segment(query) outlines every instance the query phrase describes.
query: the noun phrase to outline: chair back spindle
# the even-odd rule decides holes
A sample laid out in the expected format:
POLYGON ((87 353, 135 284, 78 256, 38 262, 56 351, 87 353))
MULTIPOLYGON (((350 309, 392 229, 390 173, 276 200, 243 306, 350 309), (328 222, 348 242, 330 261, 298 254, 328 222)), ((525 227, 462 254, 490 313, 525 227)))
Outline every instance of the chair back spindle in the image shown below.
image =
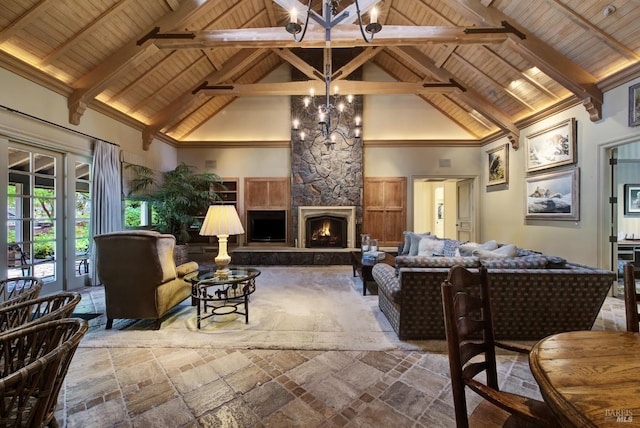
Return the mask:
POLYGON ((638 302, 640 299, 640 294, 637 293, 635 279, 635 266, 631 263, 626 263, 623 268, 624 297, 625 301, 626 325, 626 331, 640 333, 640 327, 639 322, 640 314, 638 308, 638 302))

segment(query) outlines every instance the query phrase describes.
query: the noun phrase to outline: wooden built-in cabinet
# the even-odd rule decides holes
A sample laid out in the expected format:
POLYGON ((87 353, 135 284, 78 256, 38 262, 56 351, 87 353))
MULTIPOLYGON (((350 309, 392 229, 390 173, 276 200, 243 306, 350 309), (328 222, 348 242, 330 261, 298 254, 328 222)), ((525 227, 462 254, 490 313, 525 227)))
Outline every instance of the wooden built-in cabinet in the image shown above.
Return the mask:
POLYGON ((290 205, 291 198, 289 177, 257 177, 253 178, 247 177, 244 183, 244 222, 249 228, 250 216, 251 211, 279 211, 284 212, 286 234, 285 241, 279 245, 289 243, 291 234, 290 205))
MULTIPOLYGON (((240 217, 241 214, 238 210, 238 178, 224 178, 221 184, 216 185, 215 190, 221 200, 215 200, 210 203, 214 204, 234 205, 240 217)), ((198 234, 206 214, 206 212, 200 214, 196 219, 189 232, 191 238, 189 243, 195 248, 189 252, 201 252, 201 247, 204 245, 217 245, 217 237, 202 236, 198 234)), ((238 242, 237 236, 230 236, 227 241, 232 244, 238 242)))
POLYGON ((245 178, 245 185, 244 190, 245 196, 244 200, 245 204, 245 211, 254 210, 288 210, 290 205, 290 177, 266 178, 261 177, 259 178, 245 178))
POLYGON ((406 177, 373 177, 364 179, 364 204, 362 233, 368 233, 372 239, 379 239, 380 246, 396 246, 403 241, 403 233, 406 229, 407 207, 407 182, 406 177))

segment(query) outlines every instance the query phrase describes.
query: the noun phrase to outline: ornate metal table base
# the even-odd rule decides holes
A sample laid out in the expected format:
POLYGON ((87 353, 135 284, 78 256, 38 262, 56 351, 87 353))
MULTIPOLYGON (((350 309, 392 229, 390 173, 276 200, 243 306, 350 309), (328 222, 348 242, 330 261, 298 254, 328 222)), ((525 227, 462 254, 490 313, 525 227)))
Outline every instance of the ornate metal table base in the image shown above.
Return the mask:
POLYGON ((219 315, 239 314, 245 316, 245 323, 249 323, 249 295, 255 291, 255 279, 262 272, 253 268, 231 268, 230 274, 223 276, 216 276, 214 271, 194 272, 185 276, 185 280, 192 283, 192 296, 196 306, 197 328, 201 329, 201 321, 219 315), (206 314, 209 308, 211 313, 206 314))

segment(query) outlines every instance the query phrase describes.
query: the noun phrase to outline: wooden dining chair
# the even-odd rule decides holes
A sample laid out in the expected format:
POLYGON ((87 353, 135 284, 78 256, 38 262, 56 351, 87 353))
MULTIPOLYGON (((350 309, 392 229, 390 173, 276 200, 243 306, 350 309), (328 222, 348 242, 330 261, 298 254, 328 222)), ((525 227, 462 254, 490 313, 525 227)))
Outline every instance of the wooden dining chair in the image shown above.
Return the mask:
POLYGON ((499 390, 498 382, 495 347, 528 354, 529 348, 516 344, 496 341, 493 329, 487 270, 482 266, 476 274, 461 266, 455 266, 450 269, 447 279, 441 285, 443 308, 452 388, 457 428, 469 427, 465 390, 466 386, 496 407, 488 406, 483 402, 479 407, 482 411, 482 419, 499 420, 503 422, 502 426, 558 426, 553 413, 544 402, 531 398, 499 390), (502 415, 488 417, 487 411, 490 407, 502 415), (477 378, 483 373, 486 377, 486 384, 477 378))
POLYGON ((626 323, 626 329, 630 332, 640 332, 640 327, 639 322, 640 314, 638 310, 638 302, 640 299, 640 293, 637 293, 635 279, 635 266, 631 263, 626 263, 623 268, 624 297, 625 301, 626 323))

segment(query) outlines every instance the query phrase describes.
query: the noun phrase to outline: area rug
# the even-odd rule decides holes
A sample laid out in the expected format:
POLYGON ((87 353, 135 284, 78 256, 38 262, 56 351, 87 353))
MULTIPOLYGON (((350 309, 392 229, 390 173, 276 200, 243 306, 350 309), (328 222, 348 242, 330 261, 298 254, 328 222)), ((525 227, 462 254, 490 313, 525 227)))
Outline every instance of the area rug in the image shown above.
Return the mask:
POLYGON ((296 267, 262 266, 260 275, 256 280, 256 292, 251 295, 249 306, 249 322, 245 323, 245 316, 236 314, 219 316, 203 322, 199 331, 196 327, 196 311, 188 299, 165 317, 160 330, 153 330, 153 321, 115 320, 112 330, 104 330, 106 320, 104 315, 90 321, 90 330, 81 342, 80 347, 152 347, 289 349, 320 350, 429 350, 446 352, 445 341, 422 341, 412 342, 400 341, 386 318, 379 309, 377 295, 362 296, 362 281, 357 277, 353 277, 351 266, 304 266, 296 267))

